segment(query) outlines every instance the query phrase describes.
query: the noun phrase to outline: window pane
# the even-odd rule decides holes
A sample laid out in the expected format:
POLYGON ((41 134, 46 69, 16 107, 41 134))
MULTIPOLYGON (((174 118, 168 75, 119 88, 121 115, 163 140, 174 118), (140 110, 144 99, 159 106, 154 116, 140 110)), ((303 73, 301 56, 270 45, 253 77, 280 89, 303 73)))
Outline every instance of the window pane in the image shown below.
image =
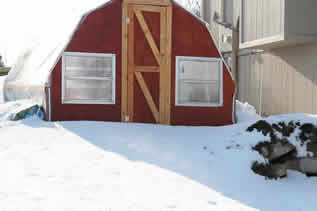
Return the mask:
POLYGON ((180 65, 179 79, 202 80, 202 81, 209 80, 218 80, 219 76, 219 62, 217 61, 213 62, 205 61, 187 61, 181 60, 180 65))
POLYGON ((94 100, 107 101, 112 102, 112 81, 106 80, 66 80, 65 83, 66 88, 65 91, 65 96, 67 100, 94 100))
POLYGON ((77 77, 75 76, 88 77, 112 77, 112 57, 101 57, 81 56, 65 56, 65 70, 66 76, 70 76, 77 77))
POLYGON ((179 85, 178 102, 179 104, 196 103, 218 103, 219 101, 219 89, 218 84, 217 82, 213 83, 198 83, 192 82, 180 81, 179 85))
POLYGON ((197 105, 220 104, 220 94, 221 80, 220 82, 221 75, 220 68, 222 63, 218 60, 213 61, 212 59, 209 60, 189 57, 189 58, 184 57, 178 59, 177 81, 177 104, 186 105, 197 105))

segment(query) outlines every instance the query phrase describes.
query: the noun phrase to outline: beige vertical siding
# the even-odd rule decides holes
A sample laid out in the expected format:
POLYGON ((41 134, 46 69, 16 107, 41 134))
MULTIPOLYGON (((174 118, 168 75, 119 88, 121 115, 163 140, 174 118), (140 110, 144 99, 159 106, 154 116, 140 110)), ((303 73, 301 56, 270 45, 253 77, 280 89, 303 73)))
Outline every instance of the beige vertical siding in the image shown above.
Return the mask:
MULTIPOLYGON (((306 42, 317 41, 317 12, 317 0, 226 0, 227 4, 232 4, 233 12, 233 25, 237 27, 237 22, 240 17, 240 48, 264 48, 272 48, 283 47, 306 42)), ((230 34, 230 32, 211 20, 211 27, 216 38, 218 46, 226 52, 231 50, 227 43, 222 43, 222 38, 230 34)), ((211 19, 213 18, 215 12, 221 16, 223 11, 222 4, 223 0, 210 0, 210 9, 211 19)))
POLYGON ((239 89, 238 98, 242 101, 248 102, 256 107, 257 111, 264 115, 287 113, 312 113, 317 114, 317 44, 309 44, 305 45, 295 46, 287 48, 283 48, 261 53, 239 56, 239 89))
POLYGON ((283 14, 283 4, 281 3, 285 0, 242 0, 241 16, 242 32, 241 34, 242 42, 247 42, 262 39, 279 35, 281 35, 282 31, 282 26, 283 26, 282 22, 283 14))
MULTIPOLYGON (((317 42, 311 42, 305 44, 297 45, 293 44, 256 54, 248 54, 249 50, 240 50, 241 55, 238 59, 238 99, 244 102, 248 102, 256 107, 257 111, 264 115, 287 113, 312 113, 317 114, 317 42)), ((263 39, 283 34, 290 39, 311 39, 317 32, 316 10, 317 6, 317 1, 313 0, 233 0, 233 22, 235 27, 239 19, 240 13, 241 1, 247 2, 244 6, 248 9, 241 12, 244 16, 240 23, 242 25, 241 29, 242 41, 250 41, 263 39)), ((218 44, 222 52, 229 52, 230 49, 222 42, 221 37, 229 33, 220 26, 211 21, 211 25, 218 44)), ((211 0, 211 18, 215 12, 221 13, 221 0, 211 0)))
POLYGON ((215 13, 218 13, 216 14, 221 15, 221 1, 219 0, 215 0, 210 2, 210 6, 211 20, 210 19, 211 26, 211 30, 216 41, 217 45, 218 46, 219 46, 220 36, 220 29, 219 25, 214 23, 213 18, 215 13))
MULTIPOLYGON (((223 15, 222 0, 214 0, 210 1, 210 10, 211 16, 210 14, 211 20, 210 19, 211 26, 211 30, 213 34, 216 41, 217 46, 221 49, 222 52, 230 52, 232 49, 232 45, 230 42, 226 42, 226 38, 232 39, 232 31, 218 24, 217 24, 213 21, 214 15, 216 12, 218 14, 220 19, 218 20, 224 21, 222 15, 223 15)), ((227 7, 233 7, 233 0, 227 0, 227 5, 232 4, 232 5, 227 7)), ((228 15, 227 18, 232 18, 232 16, 228 15)))
POLYGON ((223 0, 223 6, 222 10, 224 14, 223 17, 225 22, 232 24, 233 20, 233 1, 235 0, 223 0))

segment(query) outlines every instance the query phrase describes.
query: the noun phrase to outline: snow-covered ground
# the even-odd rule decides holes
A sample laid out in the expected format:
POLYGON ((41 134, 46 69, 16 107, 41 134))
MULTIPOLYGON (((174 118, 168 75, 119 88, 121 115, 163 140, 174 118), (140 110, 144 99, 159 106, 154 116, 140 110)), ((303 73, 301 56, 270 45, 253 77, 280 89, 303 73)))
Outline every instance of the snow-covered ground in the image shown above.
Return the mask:
POLYGON ((253 106, 247 103, 242 103, 238 101, 236 101, 236 111, 237 119, 238 123, 250 121, 253 121, 261 118, 258 114, 257 116, 256 110, 253 106))
POLYGON ((0 103, 3 103, 3 87, 4 81, 6 77, 7 76, 0 76, 0 103))
MULTIPOLYGON (((176 127, 153 125, 112 123, 106 122, 45 122, 32 118, 17 122, 7 120, 11 113, 27 105, 26 101, 0 103, 0 210, 21 211, 45 210, 90 211, 233 211, 256 211, 315 211, 317 206, 316 178, 307 178, 299 173, 289 172, 288 178, 281 180, 267 180, 251 172, 250 167, 252 160, 261 160, 261 156, 250 150, 255 141, 264 137, 260 134, 244 132, 253 120, 226 127, 176 127)), ((317 123, 317 117, 306 115, 285 115, 271 117, 267 121, 292 120, 312 121, 317 123)))

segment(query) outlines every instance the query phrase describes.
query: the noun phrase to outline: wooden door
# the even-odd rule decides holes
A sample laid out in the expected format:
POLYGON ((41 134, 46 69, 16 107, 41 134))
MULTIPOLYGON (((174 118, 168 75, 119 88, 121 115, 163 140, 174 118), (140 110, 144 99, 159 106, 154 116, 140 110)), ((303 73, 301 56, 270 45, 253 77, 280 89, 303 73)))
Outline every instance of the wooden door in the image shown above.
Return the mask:
POLYGON ((123 44, 126 44, 126 54, 123 52, 126 56, 126 70, 126 74, 122 74, 122 77, 126 77, 125 81, 127 90, 123 89, 123 103, 127 104, 123 106, 122 113, 123 121, 147 123, 153 123, 170 124, 171 69, 171 8, 167 6, 162 6, 135 4, 127 4, 124 10, 125 22, 126 28, 123 33, 123 44))

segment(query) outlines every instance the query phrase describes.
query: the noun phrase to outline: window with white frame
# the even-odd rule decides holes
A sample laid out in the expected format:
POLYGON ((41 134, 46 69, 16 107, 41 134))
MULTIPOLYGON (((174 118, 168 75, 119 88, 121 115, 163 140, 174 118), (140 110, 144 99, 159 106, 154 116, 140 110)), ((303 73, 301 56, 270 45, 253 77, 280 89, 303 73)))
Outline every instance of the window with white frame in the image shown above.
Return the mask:
POLYGON ((222 60, 219 58, 211 58, 189 57, 176 57, 176 82, 175 97, 176 106, 204 106, 208 107, 217 106, 221 106, 223 100, 222 91, 223 87, 222 82, 222 60))
POLYGON ((64 52, 62 59, 62 103, 87 104, 115 104, 115 54, 87 53, 64 52))

